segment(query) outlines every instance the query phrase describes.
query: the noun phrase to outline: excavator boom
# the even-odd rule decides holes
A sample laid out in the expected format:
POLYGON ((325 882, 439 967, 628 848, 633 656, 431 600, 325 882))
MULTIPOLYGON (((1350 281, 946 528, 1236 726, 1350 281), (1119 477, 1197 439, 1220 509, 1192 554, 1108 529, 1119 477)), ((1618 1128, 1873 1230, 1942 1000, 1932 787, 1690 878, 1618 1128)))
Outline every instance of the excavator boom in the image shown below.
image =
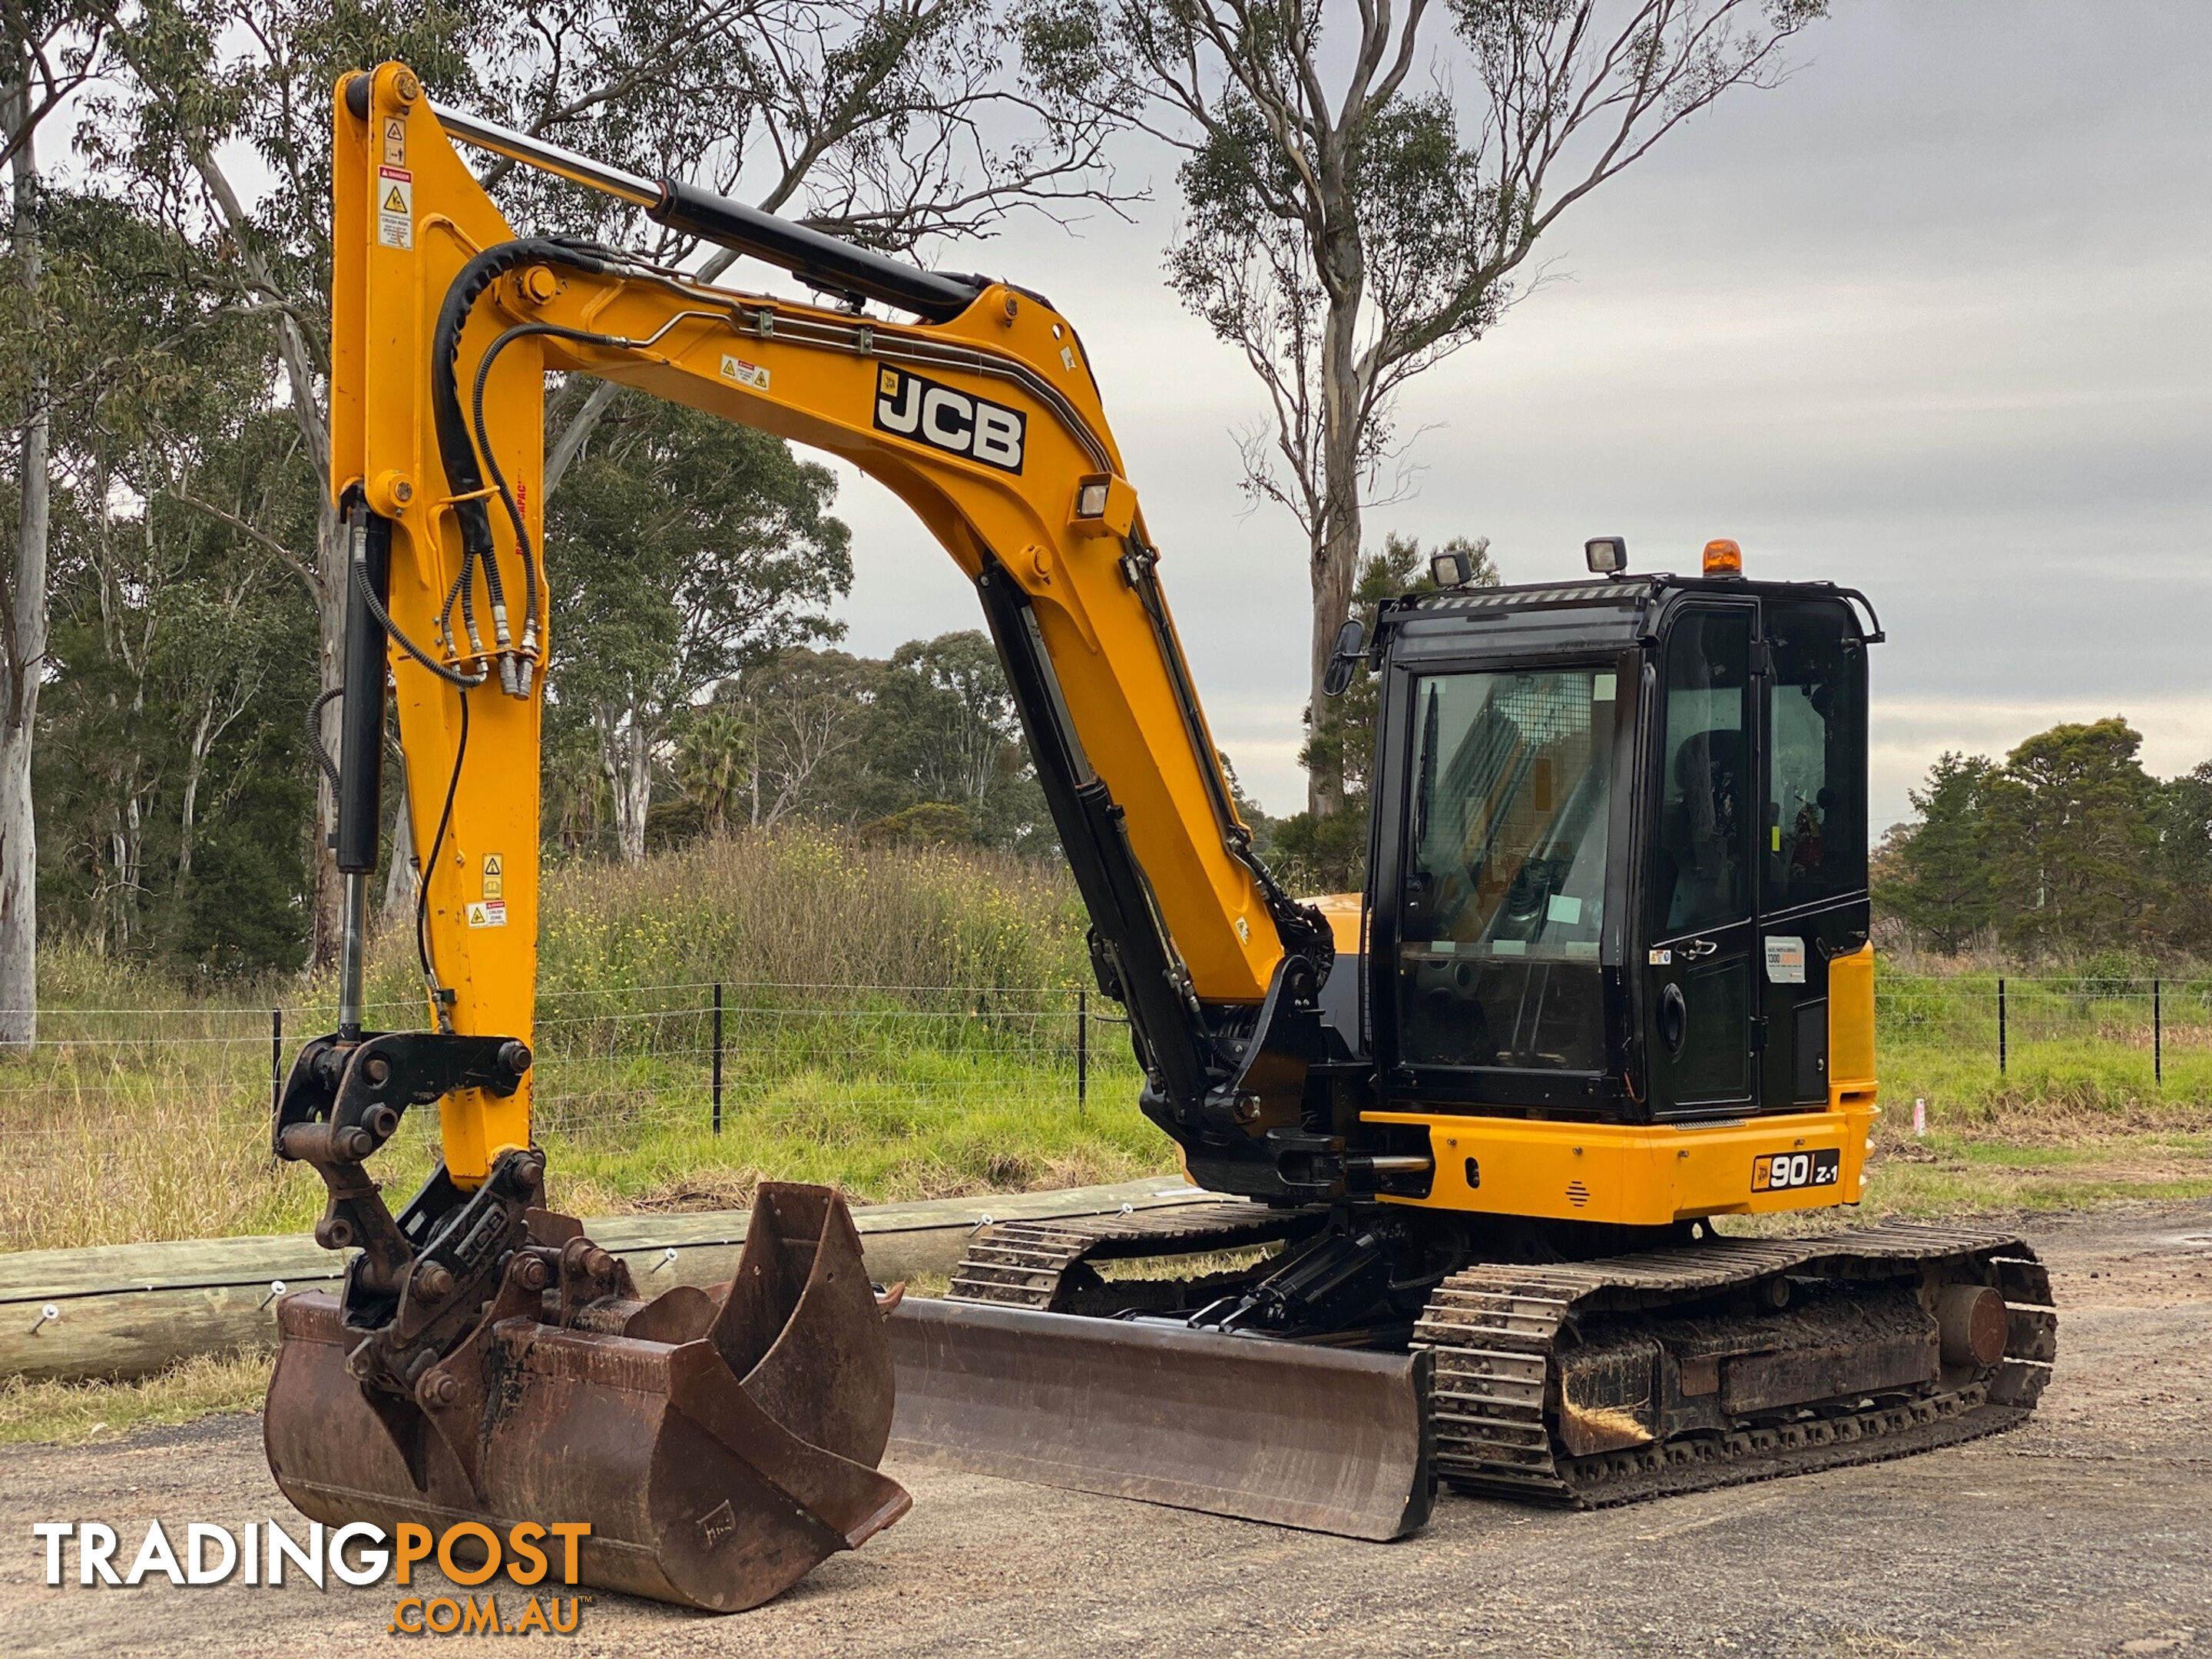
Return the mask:
MULTIPOLYGON (((908 503, 975 586, 1020 710, 1062 846, 1090 909, 1100 981, 1127 1006, 1154 1116, 1179 1136, 1236 1125, 1256 1075, 1297 1093, 1331 933, 1273 884, 1237 817, 1158 580, 1155 552, 1076 332, 1042 297, 998 282, 921 271, 680 184, 656 184, 434 106, 402 64, 345 80, 335 94, 331 483, 349 557, 338 852, 348 886, 339 1030, 303 1048, 275 1114, 274 1150, 316 1167, 330 1190, 319 1239, 356 1252, 340 1296, 293 1298, 266 1418, 271 1468, 296 1504, 323 1519, 525 1518, 550 1504, 595 1526, 582 1561, 587 1580, 723 1610, 751 1605, 903 1513, 905 1494, 873 1470, 890 1434, 894 1357, 840 1198, 818 1188, 763 1188, 739 1277, 714 1298, 680 1290, 648 1303, 572 1219, 549 1212, 531 1125, 541 717, 554 573, 544 562, 544 382, 548 372, 592 374, 846 457, 908 503), (626 252, 567 238, 517 236, 453 149, 455 137, 622 198, 665 223, 789 269, 840 303, 812 306, 715 288, 626 252), (428 1029, 364 1030, 361 966, 367 880, 375 864, 386 675, 394 689, 421 877, 416 928, 428 1029), (443 1164, 397 1218, 365 1168, 413 1106, 439 1109, 443 1164), (1305 1023, 1288 1047, 1267 1035, 1305 1023)), ((1391 1430, 1415 1418, 1412 1362, 1317 1356, 1323 1368, 1370 1376, 1391 1430)), ((1425 1506, 1426 1465, 1415 1432, 1393 1508, 1425 1506)))
MULTIPOLYGON (((846 301, 843 309, 720 290, 616 251, 555 238, 517 238, 454 151, 441 116, 400 66, 348 81, 336 110, 336 240, 331 490, 356 516, 397 640, 392 653, 417 846, 438 850, 425 864, 425 965, 452 1029, 528 1040, 536 918, 538 699, 549 628, 543 559, 544 377, 555 370, 607 379, 844 457, 906 501, 976 586, 1022 713, 1061 842, 1091 912, 1101 962, 1129 1004, 1164 1115, 1194 1120, 1237 1068, 1220 1036, 1242 1036, 1291 950, 1327 959, 1328 928, 1273 888, 1238 821, 1156 575, 1157 556, 1076 331, 1041 297, 999 283, 924 272, 683 185, 659 185, 458 116, 459 135, 623 197, 668 223, 784 265, 846 301), (921 313, 919 322, 865 314, 867 299, 921 313)), ((465 1186, 482 1179, 498 1146, 527 1144, 527 1080, 509 1095, 463 1094, 446 1112, 447 1169, 465 1186)))

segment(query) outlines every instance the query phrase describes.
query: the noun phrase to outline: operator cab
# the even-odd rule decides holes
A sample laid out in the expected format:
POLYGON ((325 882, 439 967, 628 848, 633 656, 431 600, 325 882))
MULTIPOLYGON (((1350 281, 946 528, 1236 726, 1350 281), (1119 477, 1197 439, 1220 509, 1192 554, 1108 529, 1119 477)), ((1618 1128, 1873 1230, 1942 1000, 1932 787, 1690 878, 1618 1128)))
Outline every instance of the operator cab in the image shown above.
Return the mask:
POLYGON ((1370 659, 1379 665, 1381 703, 1370 862, 1365 1033, 1377 1091, 1389 1109, 1639 1122, 1723 1118, 1828 1106, 1828 964, 1860 951, 1868 940, 1867 647, 1882 638, 1862 596, 1833 585, 1655 575, 1413 594, 1385 606, 1370 659))

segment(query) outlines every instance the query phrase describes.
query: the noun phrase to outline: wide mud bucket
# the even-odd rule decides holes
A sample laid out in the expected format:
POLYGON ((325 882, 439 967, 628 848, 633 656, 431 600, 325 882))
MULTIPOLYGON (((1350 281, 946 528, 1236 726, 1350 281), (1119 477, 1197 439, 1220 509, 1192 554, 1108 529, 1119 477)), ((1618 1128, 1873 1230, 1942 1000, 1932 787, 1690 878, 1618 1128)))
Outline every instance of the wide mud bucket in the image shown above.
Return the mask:
POLYGON ((515 1522, 588 1522, 578 1556, 581 1583, 722 1613, 752 1607, 775 1597, 834 1552, 854 1547, 907 1511, 908 1493, 878 1472, 895 1404, 891 1349, 844 1200, 824 1187, 763 1183, 757 1194, 737 1276, 715 1293, 684 1286, 642 1302, 622 1263, 592 1245, 569 1218, 532 1212, 532 1249, 516 1253, 495 1299, 464 1342, 417 1380, 411 1399, 373 1389, 355 1380, 347 1361, 363 1335, 343 1326, 338 1298, 320 1291, 291 1295, 279 1307, 283 1343, 264 1416, 265 1448, 279 1489, 308 1517, 331 1524, 421 1522, 436 1534, 459 1521, 484 1522, 503 1538, 515 1522))

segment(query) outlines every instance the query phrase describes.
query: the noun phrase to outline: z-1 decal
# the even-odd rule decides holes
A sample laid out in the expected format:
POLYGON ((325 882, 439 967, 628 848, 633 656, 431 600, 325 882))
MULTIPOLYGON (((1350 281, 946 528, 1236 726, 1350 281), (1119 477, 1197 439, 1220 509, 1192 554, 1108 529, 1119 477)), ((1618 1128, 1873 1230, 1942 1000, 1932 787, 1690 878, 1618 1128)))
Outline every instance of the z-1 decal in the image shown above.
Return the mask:
POLYGON ((1018 474, 1023 470, 1026 420, 1024 415, 902 370, 880 366, 873 422, 875 428, 910 439, 1018 474))
POLYGON ((1751 1186, 1753 1192, 1790 1189, 1833 1185, 1839 1180, 1840 1149, 1828 1148, 1805 1152, 1781 1153, 1757 1157, 1753 1162, 1751 1186))

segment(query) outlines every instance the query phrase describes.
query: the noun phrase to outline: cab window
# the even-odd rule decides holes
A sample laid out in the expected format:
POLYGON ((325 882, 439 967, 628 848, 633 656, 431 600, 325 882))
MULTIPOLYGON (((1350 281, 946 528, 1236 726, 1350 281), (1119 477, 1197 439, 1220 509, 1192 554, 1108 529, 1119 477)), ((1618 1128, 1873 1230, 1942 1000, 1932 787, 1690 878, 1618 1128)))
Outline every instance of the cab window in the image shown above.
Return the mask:
POLYGON ((1611 669, 1431 674, 1413 685, 1414 787, 1399 917, 1400 1059, 1411 1065, 1597 1069, 1603 1064, 1600 960, 1617 684, 1611 669))
POLYGON ((1768 695, 1768 771, 1764 824, 1765 857, 1763 908, 1768 912, 1786 909, 1862 890, 1868 881, 1863 795, 1867 763, 1864 749, 1864 652, 1847 608, 1835 603, 1769 601, 1765 607, 1765 632, 1774 673, 1768 695))
POLYGON ((1685 611, 1674 623, 1666 649, 1664 730, 1652 884, 1652 937, 1662 940, 1715 928, 1748 916, 1747 823, 1752 785, 1749 724, 1751 612, 1746 610, 1685 611))

